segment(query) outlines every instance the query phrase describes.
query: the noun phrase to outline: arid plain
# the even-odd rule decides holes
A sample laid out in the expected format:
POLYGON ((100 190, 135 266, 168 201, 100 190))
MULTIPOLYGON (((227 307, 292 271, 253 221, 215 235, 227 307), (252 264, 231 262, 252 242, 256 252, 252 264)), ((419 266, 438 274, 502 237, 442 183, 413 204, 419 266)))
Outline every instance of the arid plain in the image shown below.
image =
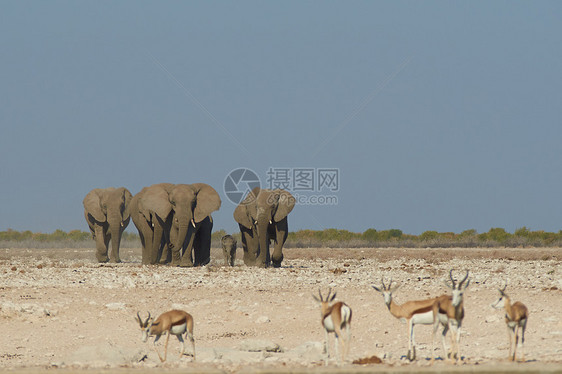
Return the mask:
MULTIPOLYGON (((407 325, 391 316, 381 297, 370 285, 380 285, 381 277, 401 285, 395 296, 396 303, 436 296, 449 292, 444 283, 451 268, 461 275, 469 269, 471 282, 465 294, 465 311, 460 348, 463 359, 454 369, 464 371, 562 371, 562 249, 508 248, 474 249, 285 249, 285 260, 281 269, 259 269, 242 266, 240 248, 235 267, 225 267, 220 249, 213 249, 211 265, 193 269, 140 265, 140 248, 122 248, 122 264, 97 264, 92 249, 38 249, 10 248, 0 250, 0 316, 3 337, 0 341, 0 369, 34 371, 52 369, 111 369, 119 371, 167 370, 243 372, 272 371, 325 371, 321 347, 324 335, 320 322, 319 306, 311 296, 321 288, 325 293, 330 287, 337 292, 337 300, 345 301, 353 309, 351 349, 346 363, 338 367, 332 358, 328 370, 365 371, 451 370, 454 366, 440 359, 430 368, 431 326, 416 326, 417 360, 411 363, 405 359, 408 345, 407 325), (149 310, 153 316, 173 308, 184 309, 194 316, 197 361, 187 355, 179 358, 179 344, 173 335, 169 342, 167 363, 160 362, 151 342, 143 343, 135 317, 138 310, 144 317, 149 310), (526 304, 530 313, 525 344, 525 363, 507 362, 508 344, 503 312, 489 306, 498 296, 497 289, 508 281, 507 294, 526 304), (357 359, 379 357, 383 363, 365 365, 353 364, 357 359)), ((436 357, 442 356, 440 341, 436 339, 436 357)), ((164 337, 157 345, 163 354, 164 337)), ((333 353, 333 335, 329 344, 333 353)))

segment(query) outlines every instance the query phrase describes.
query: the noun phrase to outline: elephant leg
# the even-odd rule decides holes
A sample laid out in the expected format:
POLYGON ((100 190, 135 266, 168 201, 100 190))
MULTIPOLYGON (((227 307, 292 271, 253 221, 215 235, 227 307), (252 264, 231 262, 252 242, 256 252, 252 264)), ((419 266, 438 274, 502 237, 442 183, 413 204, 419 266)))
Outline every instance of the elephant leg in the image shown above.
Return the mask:
POLYGON ((159 260, 159 264, 167 264, 171 262, 171 257, 172 259, 170 244, 166 242, 162 242, 161 247, 162 245, 161 255, 159 260))
POLYGON ((200 224, 197 224, 197 227, 195 228, 190 224, 187 231, 186 240, 185 250, 181 258, 179 265, 181 267, 194 267, 193 256, 193 250, 196 233, 198 229, 200 224))
POLYGON ((89 228, 92 236, 92 238, 95 242, 96 238, 95 231, 95 226, 97 226, 88 219, 88 215, 86 213, 86 218, 88 225, 89 228))
POLYGON ((159 260, 160 251, 163 235, 163 228, 161 223, 157 222, 154 226, 154 232, 149 261, 150 264, 157 264, 159 260))
POLYGON ((160 235, 160 239, 158 243, 155 242, 154 245, 156 246, 154 264, 158 263, 163 264, 168 263, 170 260, 171 241, 171 237, 173 234, 173 228, 171 222, 172 218, 170 214, 165 221, 158 217, 157 218, 158 224, 161 231, 161 235, 159 231, 157 234, 160 235))
POLYGON ((141 237, 142 245, 142 265, 146 265, 150 264, 150 255, 153 243, 154 232, 150 226, 146 224, 144 229, 140 230, 139 231, 141 237))
POLYGON ((95 228, 96 252, 96 258, 100 263, 109 261, 108 254, 108 248, 109 238, 104 229, 102 225, 96 225, 95 228))
POLYGON ((152 241, 151 236, 152 238, 152 232, 149 226, 147 221, 143 218, 135 216, 132 219, 134 224, 137 229, 141 243, 142 253, 141 251, 142 258, 141 263, 144 265, 147 258, 147 246, 151 245, 152 241))
POLYGON ((195 266, 202 266, 207 265, 210 261, 211 233, 212 235, 213 221, 208 217, 204 220, 203 220, 196 234, 194 246, 194 260, 195 266))
POLYGON ((246 266, 254 266, 256 261, 258 246, 259 248, 259 243, 257 239, 257 235, 251 230, 247 229, 243 226, 239 224, 240 228, 243 252, 243 261, 246 266))
POLYGON ((274 250, 272 254, 272 262, 274 267, 280 267, 284 257, 283 254, 282 249, 287 238, 288 234, 288 228, 287 217, 273 225, 276 227, 275 228, 275 243, 274 250))
POLYGON ((203 257, 200 253, 202 240, 201 239, 201 235, 198 231, 195 235, 192 253, 194 261, 194 266, 202 266, 206 265, 209 261, 205 262, 207 263, 202 263, 202 257, 203 257))

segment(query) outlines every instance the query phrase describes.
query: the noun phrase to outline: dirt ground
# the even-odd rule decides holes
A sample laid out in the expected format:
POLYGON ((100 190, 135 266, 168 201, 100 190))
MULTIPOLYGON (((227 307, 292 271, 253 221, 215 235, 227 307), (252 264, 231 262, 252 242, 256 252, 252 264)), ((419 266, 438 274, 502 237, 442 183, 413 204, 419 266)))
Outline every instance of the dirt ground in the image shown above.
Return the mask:
MULTIPOLYGON (((347 360, 339 368, 333 357, 327 367, 332 371, 447 371, 453 368, 448 361, 439 360, 430 368, 431 326, 416 326, 417 360, 409 363, 405 357, 408 348, 407 325, 391 316, 381 297, 370 285, 380 285, 381 277, 401 285, 395 296, 396 303, 436 296, 449 292, 444 283, 452 267, 458 275, 469 269, 471 282, 465 296, 465 317, 462 328, 461 349, 462 361, 455 371, 562 371, 562 249, 328 249, 284 249, 285 260, 281 269, 246 268, 242 263, 240 249, 235 267, 225 267, 220 249, 213 249, 211 265, 190 269, 162 266, 140 266, 141 249, 122 249, 122 264, 97 264, 92 249, 15 249, 0 249, 0 318, 2 329, 0 344, 0 370, 33 371, 59 369, 163 370, 243 372, 276 371, 324 371, 323 338, 319 307, 310 294, 331 288, 337 292, 337 300, 345 301, 353 310, 351 348, 347 360), (170 338, 167 363, 160 362, 151 342, 143 343, 135 317, 138 310, 144 318, 149 310, 153 317, 174 307, 192 313, 195 321, 196 361, 189 354, 179 358, 179 344, 175 337, 170 338), (497 297, 498 289, 506 280, 511 297, 526 304, 530 312, 525 345, 525 363, 507 363, 508 343, 503 311, 492 309, 490 305, 497 297), (373 356, 380 357, 382 364, 360 365, 351 362, 373 356)), ((442 356, 440 341, 436 339, 436 357, 442 356)), ((163 354, 164 336, 157 344, 163 354)), ((334 340, 329 336, 332 354, 334 340)))

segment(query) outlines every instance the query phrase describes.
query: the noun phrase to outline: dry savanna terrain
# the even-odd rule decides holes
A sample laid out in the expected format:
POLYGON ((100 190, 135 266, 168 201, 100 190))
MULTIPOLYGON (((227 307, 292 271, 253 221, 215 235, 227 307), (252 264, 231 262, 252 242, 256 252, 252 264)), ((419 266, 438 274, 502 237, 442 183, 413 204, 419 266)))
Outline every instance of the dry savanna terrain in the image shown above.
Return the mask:
MULTIPOLYGON (((39 249, 11 248, 0 250, 0 316, 2 331, 0 342, 0 370, 37 371, 59 369, 99 369, 121 371, 222 371, 226 372, 293 371, 449 371, 562 371, 562 252, 561 248, 421 249, 285 249, 285 260, 281 269, 245 268, 239 256, 234 267, 225 267, 220 249, 213 249, 213 259, 208 266, 197 268, 140 265, 141 249, 122 248, 122 264, 97 264, 92 249, 39 249), (444 283, 452 267, 459 278, 469 269, 471 282, 464 296, 466 314, 460 343, 461 363, 455 366, 440 358, 430 367, 432 328, 428 326, 416 326, 417 360, 411 363, 405 357, 408 346, 407 325, 390 314, 381 297, 370 285, 380 285, 381 277, 401 285, 395 296, 396 303, 426 298, 449 292, 444 283), (170 337, 167 362, 161 363, 151 341, 142 343, 136 312, 145 317, 149 311, 153 316, 174 308, 190 312, 195 322, 196 361, 190 354, 179 357, 180 344, 174 336, 170 337), (337 300, 344 301, 353 309, 351 347, 347 360, 339 366, 333 356, 325 367, 322 346, 324 334, 320 321, 319 305, 312 299, 320 287, 325 294, 330 287, 337 292, 337 300), (525 363, 512 363, 506 360, 509 346, 503 311, 491 308, 490 304, 498 298, 498 288, 508 281, 507 294, 527 305, 530 313, 525 344, 525 363), (368 358, 368 364, 353 363, 368 358)), ((435 357, 443 357, 440 340, 436 339, 435 357)), ((163 337, 156 346, 162 352, 167 338, 163 337)), ((333 333, 329 342, 333 354, 333 333)))

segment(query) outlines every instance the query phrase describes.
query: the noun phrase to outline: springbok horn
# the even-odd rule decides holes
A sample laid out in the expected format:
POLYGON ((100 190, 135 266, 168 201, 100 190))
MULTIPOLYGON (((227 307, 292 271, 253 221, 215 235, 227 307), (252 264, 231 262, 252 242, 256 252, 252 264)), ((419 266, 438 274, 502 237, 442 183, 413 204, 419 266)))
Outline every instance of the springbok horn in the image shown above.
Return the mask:
POLYGON ((140 312, 137 312, 137 318, 139 323, 142 328, 143 326, 142 320, 139 313, 140 312))
POLYGON ((469 271, 467 269, 465 277, 461 280, 459 284, 459 289, 462 285, 467 279, 469 275, 469 271))
POLYGON ((382 289, 385 290, 386 290, 386 287, 384 283, 384 279, 385 278, 381 277, 382 289))
POLYGON ((320 288, 319 287, 318 291, 320 299, 320 301, 324 301, 322 296, 320 288))
POLYGON ((506 289, 507 287, 507 282, 506 280, 504 287, 499 291, 503 293, 506 289))
POLYGON ((454 280, 452 275, 453 269, 451 269, 449 275, 452 283, 452 287, 454 290, 455 286, 455 280, 454 280))
POLYGON ((151 316, 150 312, 148 312, 148 316, 145 322, 144 321, 145 326, 148 326, 148 321, 149 321, 151 316))

